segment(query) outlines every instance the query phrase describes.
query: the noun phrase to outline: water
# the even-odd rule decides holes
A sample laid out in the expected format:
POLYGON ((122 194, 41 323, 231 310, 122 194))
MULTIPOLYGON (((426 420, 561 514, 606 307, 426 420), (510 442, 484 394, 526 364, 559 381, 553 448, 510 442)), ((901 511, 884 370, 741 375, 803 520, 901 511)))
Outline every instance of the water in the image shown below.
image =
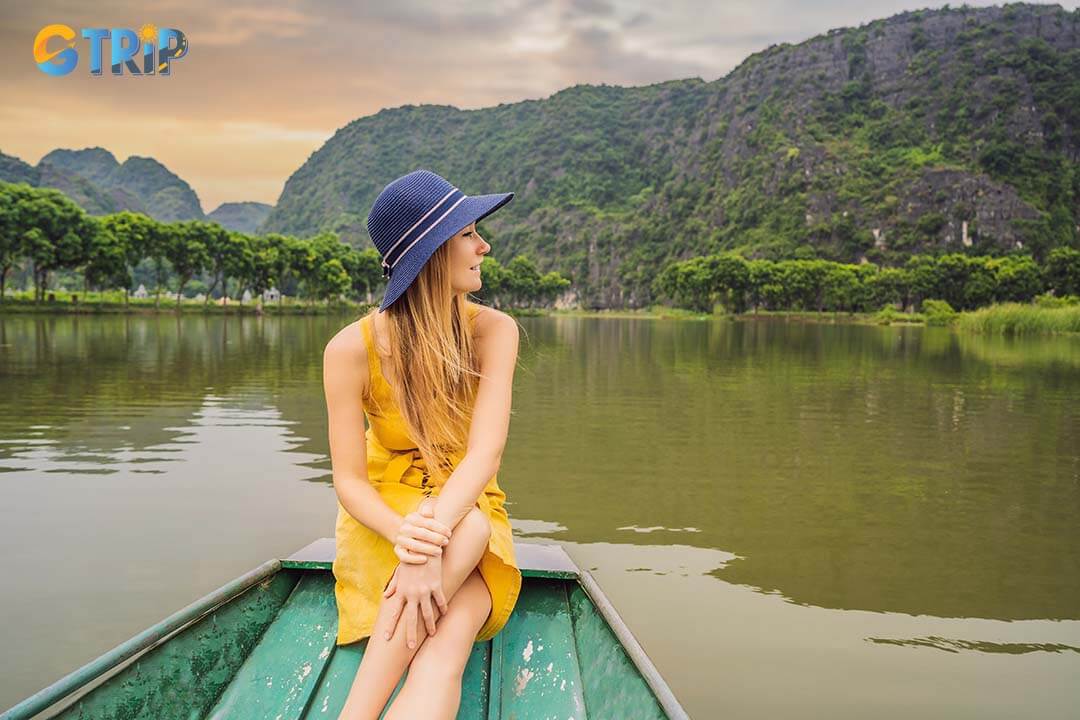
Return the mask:
MULTIPOLYGON (((499 476, 516 535, 526 541, 557 542, 597 579, 692 716, 699 717, 1076 717, 1080 695, 1080 338, 1014 340, 956 334, 946 329, 819 325, 766 321, 575 318, 524 318, 510 435, 499 476)), ((321 376, 321 348, 349 318, 0 316, 0 574, 5 584, 0 636, 7 671, 0 678, 0 707, 4 709, 261 562, 332 535, 336 499, 330 482, 321 376)))

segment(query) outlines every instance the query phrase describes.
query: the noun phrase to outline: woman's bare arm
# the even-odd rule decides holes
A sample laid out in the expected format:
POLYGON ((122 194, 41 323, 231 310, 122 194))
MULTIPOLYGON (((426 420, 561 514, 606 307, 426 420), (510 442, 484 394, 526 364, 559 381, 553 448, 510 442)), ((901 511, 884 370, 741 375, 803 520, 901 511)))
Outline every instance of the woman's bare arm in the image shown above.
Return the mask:
POLYGON ((368 480, 365 429, 362 400, 368 378, 366 350, 358 324, 354 323, 339 331, 329 342, 324 351, 323 380, 328 416, 328 429, 334 488, 342 505, 351 516, 389 541, 394 542, 403 517, 387 505, 368 480))
POLYGON ((435 504, 435 519, 453 528, 471 510, 490 479, 498 470, 508 434, 512 399, 512 384, 518 353, 519 333, 516 321, 510 315, 487 308, 477 318, 477 348, 482 376, 479 385, 471 422, 466 453, 441 490, 435 504))

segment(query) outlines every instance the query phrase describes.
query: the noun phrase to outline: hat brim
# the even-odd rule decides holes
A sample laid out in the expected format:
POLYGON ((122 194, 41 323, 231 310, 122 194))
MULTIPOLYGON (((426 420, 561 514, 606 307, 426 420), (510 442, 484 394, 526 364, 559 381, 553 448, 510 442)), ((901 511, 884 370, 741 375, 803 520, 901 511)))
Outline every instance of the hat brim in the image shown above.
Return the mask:
POLYGON ((514 192, 466 196, 457 207, 430 230, 423 239, 408 251, 393 268, 378 312, 382 312, 402 295, 417 276, 436 249, 465 227, 486 217, 505 205, 513 198, 514 192))

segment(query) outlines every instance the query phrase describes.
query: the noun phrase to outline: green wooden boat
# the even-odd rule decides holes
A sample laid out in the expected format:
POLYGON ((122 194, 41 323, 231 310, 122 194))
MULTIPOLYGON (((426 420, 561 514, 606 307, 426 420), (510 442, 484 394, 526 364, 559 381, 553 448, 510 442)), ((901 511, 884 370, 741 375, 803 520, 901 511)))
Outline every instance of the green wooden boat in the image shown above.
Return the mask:
MULTIPOLYGON (((367 641, 336 647, 337 615, 331 566, 335 551, 334 538, 322 538, 285 559, 268 561, 122 644, 0 715, 0 720, 26 720, 33 717, 90 720, 147 720, 337 718, 360 662, 367 641)), ((506 627, 492 641, 475 644, 463 677, 462 701, 457 718, 516 720, 551 718, 582 720, 679 719, 689 717, 589 573, 577 567, 560 546, 517 542, 515 546, 524 586, 506 627)))

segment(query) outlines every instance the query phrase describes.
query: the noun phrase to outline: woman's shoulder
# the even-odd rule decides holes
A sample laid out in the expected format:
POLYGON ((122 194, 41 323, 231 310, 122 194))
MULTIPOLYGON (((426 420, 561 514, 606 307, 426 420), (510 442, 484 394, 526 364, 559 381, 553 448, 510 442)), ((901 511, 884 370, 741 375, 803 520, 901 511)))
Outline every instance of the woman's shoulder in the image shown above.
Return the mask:
POLYGON ((344 373, 355 374, 356 379, 363 384, 367 383, 368 354, 362 331, 363 317, 343 327, 328 341, 324 349, 324 372, 344 373))
POLYGON ((468 302, 468 310, 472 319, 475 336, 479 338, 494 331, 500 327, 507 328, 513 325, 516 329, 516 322, 512 316, 494 308, 476 303, 468 302))
POLYGON ((482 358, 506 355, 516 355, 519 341, 519 331, 517 322, 514 317, 502 311, 486 306, 476 305, 477 309, 473 314, 473 335, 482 358))

